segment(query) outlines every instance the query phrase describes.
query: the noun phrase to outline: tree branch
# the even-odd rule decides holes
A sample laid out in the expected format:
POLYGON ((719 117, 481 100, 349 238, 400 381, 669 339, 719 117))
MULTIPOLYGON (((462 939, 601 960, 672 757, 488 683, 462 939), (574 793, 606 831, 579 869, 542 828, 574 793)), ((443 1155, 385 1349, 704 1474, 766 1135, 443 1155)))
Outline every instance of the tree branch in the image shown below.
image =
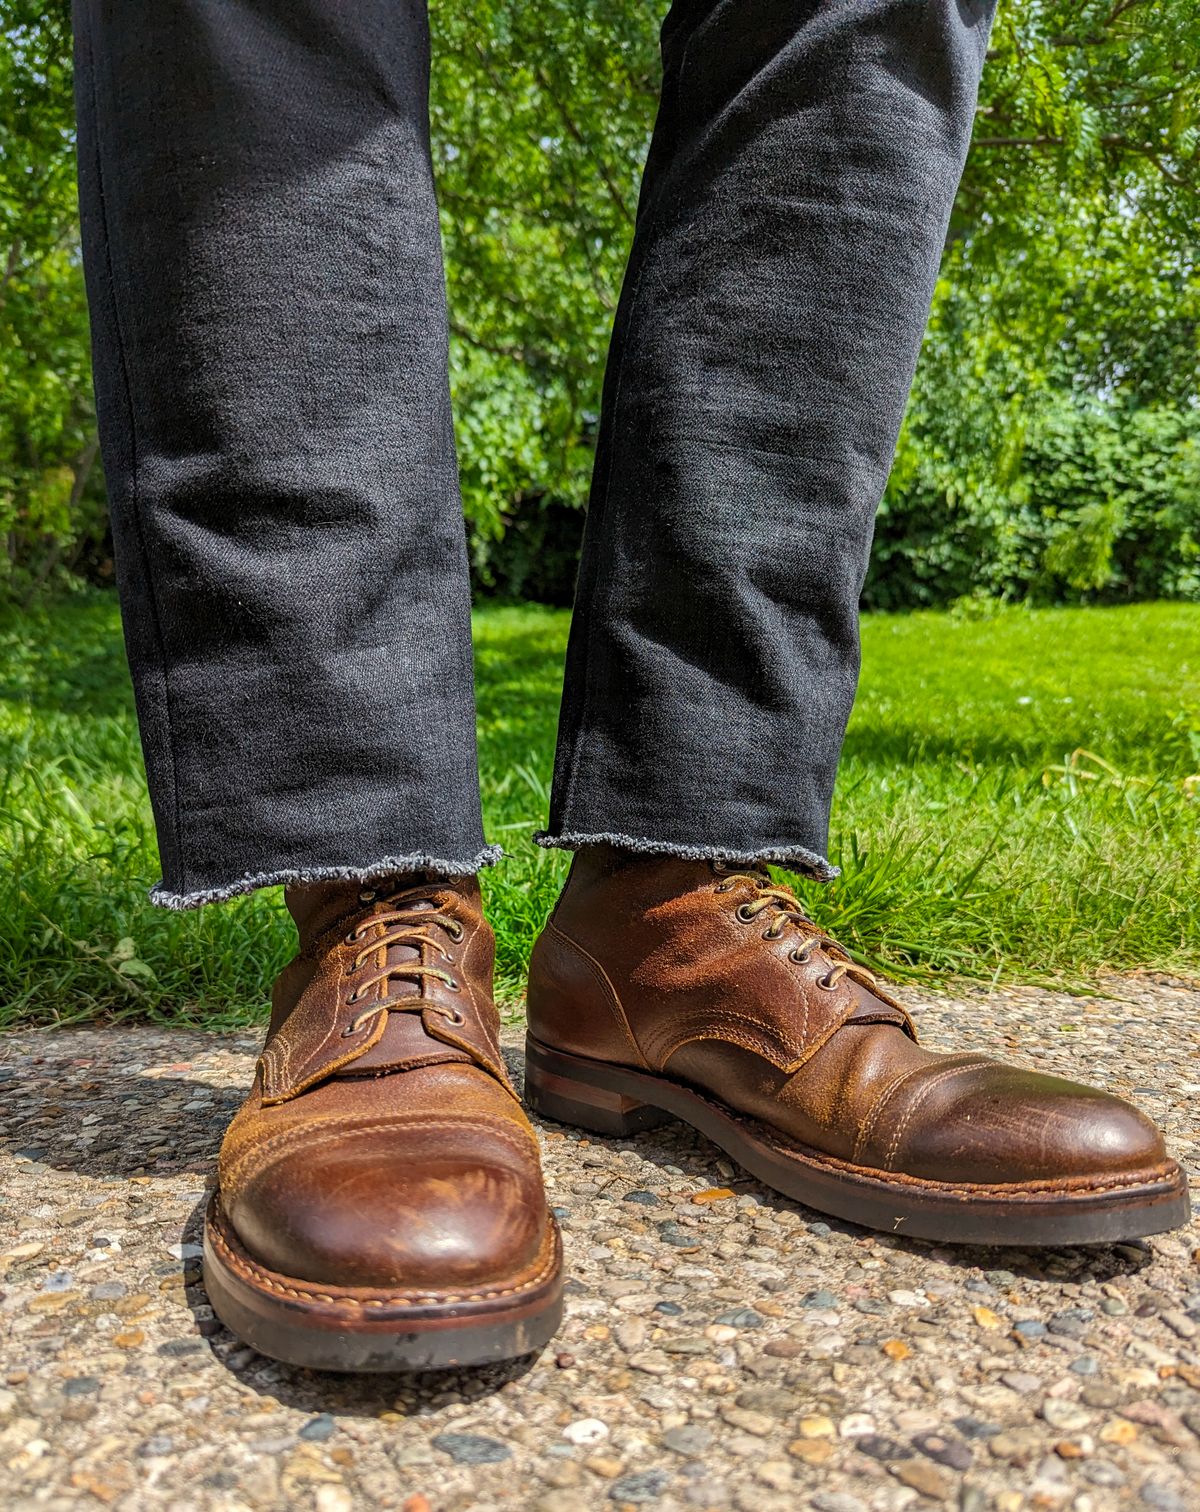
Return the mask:
POLYGON ((585 137, 551 83, 544 69, 538 68, 535 76, 554 106, 568 133, 584 150, 596 168, 612 202, 625 222, 632 228, 634 224, 634 217, 629 208, 626 198, 615 184, 607 165, 595 152, 590 141, 585 137))

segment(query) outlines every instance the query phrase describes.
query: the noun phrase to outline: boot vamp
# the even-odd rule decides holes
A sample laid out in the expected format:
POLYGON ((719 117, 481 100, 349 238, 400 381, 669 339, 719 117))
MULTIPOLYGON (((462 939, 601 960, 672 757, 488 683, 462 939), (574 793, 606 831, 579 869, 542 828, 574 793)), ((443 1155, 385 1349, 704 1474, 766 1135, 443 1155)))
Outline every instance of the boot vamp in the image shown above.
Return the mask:
POLYGON ((925 1067, 882 1096, 864 1158, 887 1169, 933 1180, 990 1184, 1053 1181, 1086 1182, 1159 1167, 1168 1159, 1160 1132, 1143 1113, 1117 1096, 1060 1077, 992 1061, 925 1067))
POLYGON ((1160 1133, 1142 1113, 1119 1097, 1058 1077, 1007 1065, 976 1055, 942 1055, 925 1050, 894 1025, 848 1022, 801 1069, 790 1076, 736 1046, 714 1042, 689 1044, 672 1057, 667 1071, 713 1092, 728 1106, 751 1115, 799 1143, 864 1168, 950 1183, 1005 1184, 1027 1181, 1090 1179, 1157 1167, 1167 1158, 1160 1133))

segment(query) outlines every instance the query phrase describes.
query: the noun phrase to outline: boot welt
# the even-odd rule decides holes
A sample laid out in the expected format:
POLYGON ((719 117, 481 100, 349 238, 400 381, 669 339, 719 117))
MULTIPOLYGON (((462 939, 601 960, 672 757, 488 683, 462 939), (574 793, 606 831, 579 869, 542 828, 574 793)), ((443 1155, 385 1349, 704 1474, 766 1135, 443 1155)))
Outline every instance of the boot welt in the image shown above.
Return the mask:
POLYGON ((563 1308, 562 1246, 558 1226, 552 1221, 543 1250, 531 1270, 489 1288, 438 1293, 359 1287, 336 1288, 288 1277, 263 1267, 245 1250, 222 1211, 218 1191, 210 1201, 205 1220, 203 1268, 205 1288, 214 1311, 231 1332, 264 1355, 289 1364, 340 1372, 400 1372, 480 1365, 522 1357, 540 1350, 558 1330, 563 1308))
POLYGON ((526 1043, 525 1101, 539 1115, 599 1133, 626 1136, 676 1118, 701 1132, 760 1182, 808 1207, 871 1229, 936 1241, 980 1245, 1061 1246, 1123 1241, 1173 1229, 1189 1221, 1189 1196, 1185 1174, 1174 1160, 1144 1171, 1114 1172, 1113 1176, 987 1184, 940 1182, 855 1165, 793 1142, 778 1130, 732 1109, 710 1095, 668 1077, 553 1050, 529 1036, 526 1043))

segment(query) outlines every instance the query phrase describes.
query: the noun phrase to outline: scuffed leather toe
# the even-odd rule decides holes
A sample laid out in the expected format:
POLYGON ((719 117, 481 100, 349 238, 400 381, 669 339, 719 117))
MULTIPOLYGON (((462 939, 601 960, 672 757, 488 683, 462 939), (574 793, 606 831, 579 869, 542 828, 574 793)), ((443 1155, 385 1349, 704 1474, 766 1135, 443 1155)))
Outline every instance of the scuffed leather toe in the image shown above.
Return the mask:
POLYGON ((908 1081, 887 1111, 876 1145, 882 1168, 932 1180, 981 1184, 1101 1178, 1158 1167, 1168 1158, 1160 1131, 1136 1107, 1113 1095, 1062 1078, 995 1063, 974 1064, 949 1075, 933 1070, 908 1081))
POLYGON ((340 1134, 336 1144, 321 1151, 289 1150, 268 1161, 241 1188, 227 1216, 250 1254, 269 1269, 320 1284, 440 1291, 500 1283, 534 1264, 545 1237, 546 1220, 535 1167, 522 1172, 501 1148, 494 1160, 479 1152, 487 1131, 474 1130, 469 1148, 456 1153, 444 1137, 440 1155, 418 1149, 411 1129, 390 1134, 373 1131, 340 1134))

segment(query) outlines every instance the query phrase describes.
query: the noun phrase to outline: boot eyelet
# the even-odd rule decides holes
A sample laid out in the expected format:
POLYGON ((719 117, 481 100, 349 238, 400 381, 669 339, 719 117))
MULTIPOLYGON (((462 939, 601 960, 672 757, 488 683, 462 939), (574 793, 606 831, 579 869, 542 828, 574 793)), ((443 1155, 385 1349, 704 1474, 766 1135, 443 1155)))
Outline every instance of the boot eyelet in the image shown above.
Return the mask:
POLYGON ((732 887, 731 883, 726 882, 718 884, 714 888, 714 892, 717 894, 724 894, 730 891, 732 887))
POLYGON ((357 1031, 355 1025, 351 1025, 343 1029, 341 1037, 346 1038, 352 1037, 357 1031))
POLYGON ((826 975, 818 978, 815 985, 820 989, 827 992, 831 992, 836 990, 836 983, 830 981, 826 975))
POLYGON ((346 1000, 347 1004, 350 1005, 357 1003, 360 999, 361 994, 359 989, 354 989, 348 996, 346 1000))
POLYGON ((459 993, 462 989, 461 984, 457 979, 451 978, 451 980, 446 983, 448 990, 454 993, 459 993))
POLYGON ((751 905, 743 903, 736 910, 735 915, 738 920, 744 923, 748 923, 752 922, 756 914, 750 911, 751 905))
POLYGON ((348 933, 344 938, 344 943, 348 945, 353 945, 358 943, 361 937, 359 929, 356 928, 348 933))
POLYGON ((811 952, 806 950, 804 951, 793 949, 789 954, 789 959, 795 963, 801 965, 807 965, 811 959, 811 952))
POLYGON ((377 894, 375 890, 367 889, 359 891, 359 901, 365 904, 370 903, 376 900, 377 894))
POLYGON ((447 931, 454 942, 461 942, 464 936, 464 929, 461 923, 454 921, 447 925, 447 931))
POLYGON ((465 1016, 456 1010, 452 1010, 447 1012, 443 1015, 448 1023, 454 1026, 462 1026, 465 1022, 465 1016))

